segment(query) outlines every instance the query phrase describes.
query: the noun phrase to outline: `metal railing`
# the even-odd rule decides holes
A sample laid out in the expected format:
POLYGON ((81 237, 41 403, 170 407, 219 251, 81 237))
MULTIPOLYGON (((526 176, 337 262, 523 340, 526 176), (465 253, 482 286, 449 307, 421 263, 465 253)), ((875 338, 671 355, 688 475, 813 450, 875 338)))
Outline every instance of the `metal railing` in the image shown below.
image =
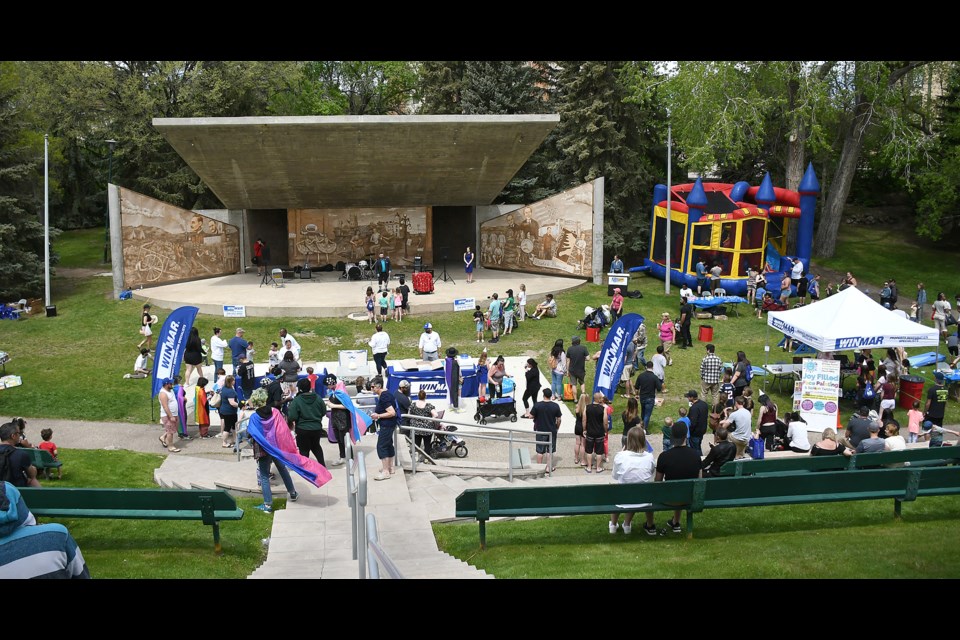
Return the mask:
POLYGON ((381 565, 391 579, 403 579, 398 568, 380 544, 375 515, 366 513, 368 483, 364 452, 354 448, 352 441, 348 437, 345 443, 347 457, 347 500, 351 510, 352 558, 358 561, 358 577, 366 580, 369 570, 369 577, 377 580, 380 576, 381 565))
MULTIPOLYGON (((490 435, 460 431, 452 432, 444 430, 426 428, 409 425, 398 425, 394 435, 395 441, 395 448, 399 449, 399 431, 402 429, 411 431, 410 445, 411 465, 411 472, 416 475, 418 460, 416 453, 415 437, 416 433, 428 433, 441 436, 446 436, 455 433, 460 437, 508 442, 507 462, 508 470, 508 481, 513 482, 513 453, 515 444, 547 445, 549 460, 546 469, 547 475, 552 475, 554 445, 552 432, 536 432, 532 435, 529 430, 491 425, 483 425, 483 429, 490 429, 509 432, 507 436, 490 435), (514 438, 514 431, 523 436, 535 435, 534 439, 527 438, 514 438), (546 440, 538 440, 539 436, 546 436, 546 440)), ((401 414, 401 418, 411 418, 445 424, 475 428, 478 426, 474 423, 458 422, 445 418, 407 414, 401 414)), ((426 452, 429 456, 432 452, 426 452)))

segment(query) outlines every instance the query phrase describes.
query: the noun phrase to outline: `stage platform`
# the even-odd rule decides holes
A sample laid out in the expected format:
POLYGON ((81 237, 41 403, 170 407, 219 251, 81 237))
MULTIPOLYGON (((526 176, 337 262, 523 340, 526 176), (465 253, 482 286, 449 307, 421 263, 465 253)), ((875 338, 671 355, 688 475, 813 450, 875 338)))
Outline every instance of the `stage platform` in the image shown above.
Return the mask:
MULTIPOLYGON (((348 281, 338 272, 313 272, 310 279, 285 278, 280 286, 261 284, 262 277, 253 270, 246 273, 133 290, 133 297, 160 308, 171 309, 186 305, 199 307, 200 313, 222 316, 224 306, 235 305, 244 306, 246 317, 345 317, 355 313, 360 320, 367 319, 364 304, 366 288, 370 286, 377 292, 377 280, 348 281)), ((473 297, 485 310, 488 296, 495 292, 502 298, 509 287, 516 295, 521 283, 526 284, 528 312, 532 311, 547 293, 557 293, 580 285, 587 280, 477 268, 474 272, 474 283, 466 284, 463 268, 446 272, 452 280, 441 280, 442 271, 435 270, 434 293, 417 295, 412 292, 412 272, 405 272, 407 285, 411 287, 409 302, 413 313, 452 311, 454 300, 473 297)), ((400 286, 395 273, 389 288, 400 286)))

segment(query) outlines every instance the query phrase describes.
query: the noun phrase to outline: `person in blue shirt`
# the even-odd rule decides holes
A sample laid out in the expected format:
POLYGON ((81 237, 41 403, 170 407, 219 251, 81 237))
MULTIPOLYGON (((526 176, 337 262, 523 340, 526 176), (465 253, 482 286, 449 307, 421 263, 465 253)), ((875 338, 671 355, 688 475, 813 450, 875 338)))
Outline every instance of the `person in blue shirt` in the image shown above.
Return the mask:
POLYGON ((611 263, 610 268, 610 273, 624 273, 624 266, 622 261, 617 254, 615 255, 611 263))
POLYGON ((242 328, 236 328, 235 336, 228 341, 228 345, 231 351, 232 359, 233 372, 235 375, 240 363, 240 357, 246 355, 249 344, 243 337, 244 331, 242 328))
POLYGON ((696 269, 697 291, 698 296, 701 295, 706 284, 707 275, 706 274, 706 268, 702 258, 697 261, 695 268, 696 269))

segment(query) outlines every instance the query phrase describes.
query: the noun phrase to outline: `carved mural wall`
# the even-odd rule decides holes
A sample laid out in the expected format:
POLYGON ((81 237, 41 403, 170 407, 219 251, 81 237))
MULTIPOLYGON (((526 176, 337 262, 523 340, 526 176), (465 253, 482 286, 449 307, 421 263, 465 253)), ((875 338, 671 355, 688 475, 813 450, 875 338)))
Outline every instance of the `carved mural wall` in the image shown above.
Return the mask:
POLYGON ((239 271, 239 235, 237 227, 120 187, 121 232, 123 245, 124 287, 131 288, 234 274, 239 271))
POLYGON ((510 212, 481 223, 480 232, 479 263, 485 268, 489 268, 588 278, 592 275, 593 206, 594 188, 592 181, 538 202, 510 212))
POLYGON ((308 261, 313 265, 344 263, 357 263, 362 260, 370 262, 382 253, 389 257, 394 268, 412 266, 416 255, 422 256, 424 264, 432 264, 433 254, 431 227, 432 211, 430 207, 391 207, 387 208, 339 209, 292 209, 288 210, 289 254, 291 264, 303 264, 308 261))

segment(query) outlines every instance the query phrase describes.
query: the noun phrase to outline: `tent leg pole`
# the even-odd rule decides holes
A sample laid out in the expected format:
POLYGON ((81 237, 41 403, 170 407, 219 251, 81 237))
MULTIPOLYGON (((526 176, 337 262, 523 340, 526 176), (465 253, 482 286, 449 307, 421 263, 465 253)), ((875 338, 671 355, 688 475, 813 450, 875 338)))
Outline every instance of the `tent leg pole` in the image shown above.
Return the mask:
POLYGON ((763 391, 766 392, 767 385, 769 373, 767 369, 769 362, 769 323, 766 328, 765 347, 765 359, 764 368, 766 373, 764 376, 763 387, 763 391))

